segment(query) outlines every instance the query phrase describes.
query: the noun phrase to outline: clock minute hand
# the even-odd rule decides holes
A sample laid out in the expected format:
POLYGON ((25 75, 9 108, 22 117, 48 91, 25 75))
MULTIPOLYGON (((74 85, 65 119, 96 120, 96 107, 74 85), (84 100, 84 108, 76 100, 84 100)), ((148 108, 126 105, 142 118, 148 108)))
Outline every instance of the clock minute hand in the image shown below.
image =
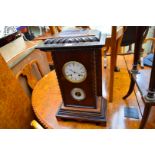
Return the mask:
POLYGON ((71 69, 69 69, 71 72, 79 74, 76 72, 71 69))

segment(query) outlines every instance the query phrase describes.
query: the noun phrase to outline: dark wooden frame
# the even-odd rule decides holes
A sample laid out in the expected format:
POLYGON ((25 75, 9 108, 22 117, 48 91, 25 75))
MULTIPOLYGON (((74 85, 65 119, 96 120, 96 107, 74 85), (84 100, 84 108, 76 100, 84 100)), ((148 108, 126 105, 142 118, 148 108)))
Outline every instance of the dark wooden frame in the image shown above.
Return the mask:
MULTIPOLYGON (((101 53, 101 49, 105 42, 105 36, 101 35, 99 41, 91 42, 70 43, 64 44, 61 43, 52 45, 47 44, 43 44, 38 47, 36 47, 45 51, 51 51, 55 67, 56 72, 63 101, 62 105, 60 107, 56 116, 59 119, 70 119, 84 121, 95 122, 104 125, 106 124, 106 107, 107 101, 102 96, 102 68, 101 53), (68 82, 64 77, 62 73, 62 68, 64 64, 69 61, 76 61, 81 62, 85 66, 88 71, 86 80, 84 82, 75 84, 73 83, 68 82), (80 105, 78 106, 75 104, 71 104, 70 106, 69 102, 71 102, 71 97, 68 95, 70 94, 68 90, 71 90, 74 87, 84 88, 84 91, 87 92, 88 97, 85 100, 81 101, 80 105), (68 89, 67 91, 66 88, 68 89)), ((96 31, 93 31, 93 35, 94 33, 96 31)), ((58 37, 60 36, 55 36, 58 37)))

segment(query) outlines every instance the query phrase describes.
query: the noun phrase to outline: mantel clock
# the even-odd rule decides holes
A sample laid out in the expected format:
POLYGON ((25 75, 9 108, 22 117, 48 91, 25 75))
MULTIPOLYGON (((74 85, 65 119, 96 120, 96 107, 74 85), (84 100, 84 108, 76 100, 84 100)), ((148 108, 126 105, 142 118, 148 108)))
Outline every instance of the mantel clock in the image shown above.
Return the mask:
POLYGON ((56 115, 57 119, 70 119, 74 120, 94 122, 102 124, 106 124, 106 99, 102 97, 102 68, 101 53, 101 49, 105 42, 105 36, 100 32, 96 30, 72 30, 68 31, 64 31, 58 34, 58 35, 46 40, 43 44, 36 47, 44 51, 51 51, 54 63, 56 73, 63 101, 56 115))

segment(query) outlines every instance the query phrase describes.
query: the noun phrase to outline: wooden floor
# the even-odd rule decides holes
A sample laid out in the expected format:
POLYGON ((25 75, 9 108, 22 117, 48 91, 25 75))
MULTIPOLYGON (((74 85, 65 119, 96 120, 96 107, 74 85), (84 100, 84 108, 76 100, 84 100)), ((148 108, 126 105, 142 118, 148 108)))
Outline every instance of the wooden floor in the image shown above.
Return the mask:
MULTIPOLYGON (((139 92, 136 86, 135 87, 134 92, 125 100, 122 99, 123 96, 127 93, 129 86, 130 80, 127 68, 130 69, 132 68, 133 56, 134 55, 129 55, 125 56, 118 56, 117 65, 120 68, 120 72, 115 72, 114 90, 114 94, 113 101, 111 104, 109 101, 108 106, 108 124, 107 128, 118 128, 135 129, 139 128, 139 126, 144 108, 144 104, 142 100, 139 92), (139 112, 140 119, 136 119, 126 118, 124 116, 124 107, 129 107, 127 106, 137 108, 139 112)), ((155 128, 155 109, 153 106, 152 109, 147 125, 146 123, 146 128, 155 128)), ((105 72, 105 69, 104 71, 108 76, 109 70, 109 65, 105 72)), ((106 81, 109 82, 108 79, 110 79, 106 77, 106 81)), ((106 89, 107 91, 108 89, 108 85, 106 89)), ((107 94, 105 92, 105 94, 107 98, 107 94)))
MULTIPOLYGON (((129 99, 123 100, 122 98, 127 92, 129 87, 130 81, 129 75, 127 69, 127 65, 130 70, 132 66, 133 55, 129 55, 127 56, 118 56, 117 65, 120 69, 120 72, 115 72, 114 91, 114 93, 113 102, 108 102, 107 109, 107 123, 106 127, 104 127, 96 125, 91 125, 91 123, 73 122, 66 122, 65 124, 69 126, 71 127, 69 128, 89 128, 104 129, 102 128, 109 129, 119 129, 117 128, 124 129, 138 129, 140 124, 141 118, 142 112, 143 114, 144 105, 142 101, 139 93, 136 87, 135 86, 135 91, 127 98, 129 99), (140 119, 136 119, 126 118, 124 116, 124 107, 134 107, 138 109, 139 113, 140 119)), ((106 69, 103 68, 103 96, 108 99, 108 94, 109 66, 110 59, 108 56, 108 68, 106 69)), ((55 90, 59 89, 56 78, 55 71, 52 71, 53 81, 54 96, 53 102, 56 102, 57 99, 60 102, 61 99, 60 92, 55 90)), ((146 126, 146 128, 155 128, 155 110, 153 109, 150 116, 149 120, 146 126)))
MULTIPOLYGON (((124 128, 130 129, 135 128, 135 129, 139 128, 140 120, 138 119, 133 119, 124 117, 124 107, 134 107, 138 109, 140 118, 141 118, 140 110, 139 109, 134 92, 127 100, 123 100, 122 97, 127 93, 129 86, 130 80, 129 75, 127 70, 127 66, 125 62, 125 57, 130 65, 131 63, 132 65, 132 56, 118 56, 117 65, 120 69, 120 72, 115 72, 114 79, 114 91, 113 102, 108 102, 107 117, 107 127, 105 128, 118 129, 116 128, 126 129, 124 128)), ((103 88, 105 88, 103 94, 107 99, 108 97, 108 89, 109 77, 108 79, 109 73, 109 67, 110 62, 108 62, 108 67, 107 69, 103 69, 103 77, 105 77, 106 84, 106 88, 104 85, 103 88), (105 76, 106 74, 106 78, 105 76)), ((129 64, 129 68, 131 67, 129 64)))

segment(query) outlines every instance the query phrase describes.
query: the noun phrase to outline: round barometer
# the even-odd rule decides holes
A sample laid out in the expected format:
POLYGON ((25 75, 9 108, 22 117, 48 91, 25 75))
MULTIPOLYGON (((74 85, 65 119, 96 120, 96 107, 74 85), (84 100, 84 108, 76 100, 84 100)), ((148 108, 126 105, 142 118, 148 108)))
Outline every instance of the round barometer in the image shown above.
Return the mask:
POLYGON ((71 95, 73 98, 74 99, 78 101, 84 100, 86 96, 84 91, 80 88, 73 88, 71 91, 71 95))

